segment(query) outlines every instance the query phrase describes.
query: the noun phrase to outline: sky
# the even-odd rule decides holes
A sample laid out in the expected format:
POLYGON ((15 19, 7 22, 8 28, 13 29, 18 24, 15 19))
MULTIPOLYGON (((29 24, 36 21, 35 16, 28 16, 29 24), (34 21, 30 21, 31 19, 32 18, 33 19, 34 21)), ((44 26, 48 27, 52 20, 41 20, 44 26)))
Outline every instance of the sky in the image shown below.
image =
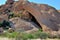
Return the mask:
MULTIPOLYGON (((28 0, 31 2, 42 4, 47 4, 54 7, 59 10, 60 10, 60 0, 28 0)), ((6 0, 0 0, 0 5, 5 4, 6 0)))

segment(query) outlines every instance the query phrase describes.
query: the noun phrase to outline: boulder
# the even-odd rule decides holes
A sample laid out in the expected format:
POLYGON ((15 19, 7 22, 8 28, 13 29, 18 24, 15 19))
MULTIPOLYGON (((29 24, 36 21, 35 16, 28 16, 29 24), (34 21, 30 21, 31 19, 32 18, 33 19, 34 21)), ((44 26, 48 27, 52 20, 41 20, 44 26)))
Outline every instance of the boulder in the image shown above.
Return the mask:
POLYGON ((9 19, 11 25, 11 29, 12 28, 16 31, 21 31, 19 32, 24 31, 34 30, 38 30, 37 26, 36 28, 37 25, 32 22, 29 22, 21 19, 17 17, 15 18, 9 19))
POLYGON ((28 3, 22 4, 24 5, 23 8, 29 12, 32 14, 30 15, 33 15, 37 21, 41 26, 44 32, 57 31, 59 31, 60 27, 59 24, 60 26, 60 21, 59 23, 60 19, 60 17, 59 19, 60 15, 59 12, 54 8, 48 5, 43 4, 43 5, 38 6, 34 6, 34 5, 27 2, 28 3))

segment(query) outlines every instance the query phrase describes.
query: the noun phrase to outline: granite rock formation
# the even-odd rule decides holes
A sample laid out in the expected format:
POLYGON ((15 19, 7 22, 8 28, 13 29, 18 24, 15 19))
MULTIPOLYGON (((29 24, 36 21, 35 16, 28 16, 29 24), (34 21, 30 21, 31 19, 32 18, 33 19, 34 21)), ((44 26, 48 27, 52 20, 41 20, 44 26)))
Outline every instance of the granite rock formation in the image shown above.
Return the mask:
POLYGON ((18 14, 22 14, 21 20, 22 19, 23 19, 31 21, 38 25, 40 27, 41 27, 44 32, 46 32, 50 33, 52 31, 56 31, 56 32, 60 30, 60 17, 59 19, 60 15, 60 14, 55 8, 45 4, 38 4, 30 2, 26 0, 21 0, 17 1, 11 0, 7 0, 6 4, 5 4, 1 6, 0 7, 0 12, 3 14, 7 14, 9 16, 10 11, 11 12, 15 12, 13 13, 17 15, 18 14))
POLYGON ((13 18, 9 20, 10 22, 11 28, 12 28, 16 31, 21 31, 22 32, 27 31, 31 31, 31 30, 35 31, 38 30, 38 26, 34 23, 32 22, 28 22, 19 18, 20 17, 15 17, 17 18, 13 18))
POLYGON ((60 13, 60 10, 57 11, 60 13))

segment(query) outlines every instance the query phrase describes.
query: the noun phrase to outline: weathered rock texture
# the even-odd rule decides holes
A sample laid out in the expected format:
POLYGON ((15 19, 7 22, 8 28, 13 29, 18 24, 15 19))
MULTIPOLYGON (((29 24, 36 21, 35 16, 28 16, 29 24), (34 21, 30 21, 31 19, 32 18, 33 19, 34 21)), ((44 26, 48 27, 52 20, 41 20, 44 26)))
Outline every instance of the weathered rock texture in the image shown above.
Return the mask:
POLYGON ((60 30, 60 20, 59 16, 60 18, 60 13, 54 8, 48 5, 44 4, 38 4, 32 3, 26 0, 20 0, 16 2, 17 1, 11 0, 7 0, 6 4, 1 6, 0 8, 0 12, 3 13, 7 14, 11 12, 14 12, 14 14, 21 14, 21 12, 24 16, 22 17, 26 19, 31 19, 29 20, 33 19, 33 16, 37 22, 42 28, 43 31, 46 32, 56 31, 56 32, 60 30))
POLYGON ((27 31, 32 31, 30 30, 34 31, 37 31, 38 29, 38 28, 36 24, 32 22, 28 22, 17 17, 15 18, 13 18, 9 20, 10 22, 11 27, 16 31, 24 31, 22 32, 27 31))
POLYGON ((57 11, 60 13, 60 10, 57 11))
POLYGON ((0 34, 3 34, 3 30, 4 31, 2 27, 0 27, 0 34))
POLYGON ((0 17, 0 22, 1 24, 4 20, 8 21, 8 15, 6 14, 1 14, 0 17))

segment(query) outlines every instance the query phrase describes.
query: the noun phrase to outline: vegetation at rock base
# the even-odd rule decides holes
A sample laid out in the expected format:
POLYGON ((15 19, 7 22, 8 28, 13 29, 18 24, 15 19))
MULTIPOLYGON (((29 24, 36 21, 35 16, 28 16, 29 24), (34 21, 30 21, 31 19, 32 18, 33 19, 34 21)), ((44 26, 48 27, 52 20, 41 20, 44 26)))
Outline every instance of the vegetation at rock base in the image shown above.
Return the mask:
MULTIPOLYGON (((19 32, 15 32, 9 33, 8 31, 4 33, 1 35, 0 36, 1 37, 14 38, 17 40, 24 40, 31 39, 35 39, 40 38, 41 39, 45 39, 49 38, 50 35, 46 33, 42 32, 39 30, 39 31, 32 33, 19 32)), ((57 39, 57 36, 56 37, 57 39)))
POLYGON ((48 36, 47 34, 40 31, 34 33, 30 33, 20 32, 15 32, 9 33, 8 31, 6 32, 1 35, 0 36, 1 37, 5 37, 12 38, 16 38, 17 40, 20 39, 26 40, 27 39, 31 39, 42 38, 46 39, 48 36))

